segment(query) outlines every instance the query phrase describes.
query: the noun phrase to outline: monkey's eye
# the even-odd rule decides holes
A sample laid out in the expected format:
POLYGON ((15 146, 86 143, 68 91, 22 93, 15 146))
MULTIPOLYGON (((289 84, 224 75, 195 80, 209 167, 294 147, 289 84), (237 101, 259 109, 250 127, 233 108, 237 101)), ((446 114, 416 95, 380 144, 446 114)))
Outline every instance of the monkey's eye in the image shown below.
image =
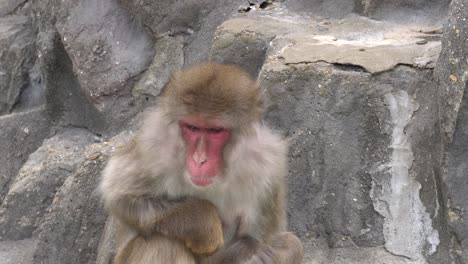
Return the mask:
POLYGON ((209 133, 216 134, 221 132, 225 129, 221 128, 210 128, 208 129, 207 129, 209 133))
POLYGON ((189 124, 186 124, 185 127, 194 132, 200 131, 200 128, 197 127, 189 124))

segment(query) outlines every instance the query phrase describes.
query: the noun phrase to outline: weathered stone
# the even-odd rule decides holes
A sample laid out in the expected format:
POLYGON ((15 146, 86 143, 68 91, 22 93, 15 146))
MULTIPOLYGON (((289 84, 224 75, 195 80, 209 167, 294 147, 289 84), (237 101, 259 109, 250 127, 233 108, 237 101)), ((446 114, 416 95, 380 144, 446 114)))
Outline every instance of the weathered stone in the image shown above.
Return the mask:
POLYGON ((114 218, 109 217, 103 229, 103 234, 102 232, 100 243, 99 241, 98 254, 96 260, 96 264, 106 264, 111 263, 116 249, 115 238, 116 231, 115 226, 114 218))
POLYGON ((413 43, 405 43, 401 41, 392 41, 384 40, 379 43, 377 42, 370 44, 360 41, 337 40, 330 37, 325 38, 302 36, 293 37, 294 44, 286 48, 282 53, 286 64, 306 63, 324 61, 329 63, 333 63, 345 65, 353 65, 361 67, 373 74, 393 69, 398 64, 412 65, 423 68, 433 67, 438 57, 440 50, 440 42, 436 41, 429 43, 423 47, 419 46, 414 40, 413 43))
POLYGON ((450 4, 450 0, 434 0, 429 2, 425 1, 418 1, 398 0, 394 1, 378 0, 364 0, 366 1, 356 0, 357 5, 359 2, 364 3, 365 12, 363 14, 367 15, 372 18, 380 20, 386 20, 403 24, 441 24, 445 20, 448 9, 448 5, 450 4))
POLYGON ((310 63, 324 61, 329 63, 361 67, 372 74, 390 70, 400 64, 411 65, 422 68, 433 68, 440 51, 440 41, 432 41, 423 46, 416 43, 422 39, 428 37, 432 34, 418 34, 399 29, 390 29, 378 23, 373 23, 353 17, 336 24, 328 24, 325 33, 322 29, 311 26, 304 20, 299 19, 293 23, 288 22, 286 17, 279 16, 275 17, 251 17, 231 19, 223 23, 217 30, 211 53, 211 57, 214 61, 239 64, 244 67, 255 76, 258 72, 265 59, 266 51, 274 38, 276 42, 281 42, 282 48, 277 50, 275 55, 281 59, 287 64, 310 63), (377 29, 383 31, 384 38, 362 33, 377 29))
POLYGON ((446 256, 446 251, 437 252, 440 241, 438 232, 439 224, 433 219, 441 217, 437 204, 440 197, 434 196, 427 197, 422 194, 421 187, 427 192, 438 193, 437 156, 431 156, 438 134, 433 129, 437 120, 435 104, 436 85, 430 82, 431 71, 419 71, 404 67, 377 77, 324 64, 298 65, 294 67, 266 63, 262 69, 260 78, 270 97, 267 119, 279 129, 287 128, 285 135, 289 138, 290 146, 289 204, 290 226, 301 234, 313 233, 326 238, 332 248, 348 247, 354 245, 362 247, 372 247, 382 245, 393 254, 404 256, 416 263, 425 263, 426 257, 437 253, 446 256))
POLYGON ((365 248, 354 248, 340 248, 335 250, 331 253, 328 261, 321 263, 340 264, 417 264, 410 260, 399 257, 400 256, 393 255, 381 247, 365 248))
POLYGON ((142 96, 149 95, 155 97, 160 94, 164 86, 169 80, 172 73, 182 68, 184 64, 183 41, 182 36, 177 36, 173 37, 169 35, 165 35, 157 40, 155 46, 155 55, 152 63, 141 77, 141 78, 135 85, 133 89, 133 96, 142 96))
POLYGON ((210 12, 216 5, 217 1, 209 0, 204 0, 200 1, 194 0, 158 1, 154 1, 146 0, 142 1, 126 0, 119 0, 122 6, 128 10, 133 15, 141 19, 145 25, 149 26, 157 36, 166 33, 185 33, 189 34, 199 30, 201 22, 210 12))
POLYGON ((62 126, 71 126, 88 128, 93 131, 102 133, 106 129, 107 123, 96 108, 81 91, 80 85, 76 77, 73 72, 73 66, 71 61, 64 49, 57 33, 42 33, 38 35, 39 58, 40 67, 44 73, 44 81, 47 83, 46 94, 47 105, 46 103, 47 112, 50 116, 54 124, 62 126))
MULTIPOLYGON (((397 29, 390 29, 369 23, 364 27, 331 24, 322 36, 319 29, 305 25, 299 20, 288 26, 281 16, 277 18, 239 18, 224 22, 218 30, 212 52, 229 57, 232 53, 222 50, 245 38, 267 39, 265 62, 260 58, 261 69, 259 78, 269 96, 267 120, 277 128, 285 131, 290 143, 289 208, 290 226, 306 240, 308 232, 322 237, 331 248, 327 263, 360 263, 374 259, 372 251, 378 252, 384 261, 391 263, 422 263, 441 260, 448 257, 447 236, 438 234, 445 231, 445 217, 440 211, 438 200, 442 198, 439 188, 441 156, 429 154, 437 150, 438 131, 434 129, 438 121, 436 83, 432 81, 432 68, 438 55, 439 42, 429 42, 426 47, 416 44, 420 36, 397 29), (386 39, 376 37, 372 34, 364 34, 371 28, 381 28, 386 39), (339 250, 355 246, 353 251, 339 250), (399 66, 399 64, 412 65, 416 68, 399 66), (385 59, 392 49, 391 59, 385 59), (393 31, 403 31, 398 34, 389 34, 393 31), (281 22, 281 27, 272 27, 281 22)), ((250 65, 254 56, 242 56, 237 64, 250 65)))
POLYGON ((312 13, 326 17, 341 18, 351 13, 355 8, 355 2, 359 2, 361 1, 347 0, 334 0, 330 1, 312 0, 293 0, 291 1, 285 1, 285 6, 290 10, 297 12, 312 13))
POLYGON ((34 62, 34 35, 29 18, 25 16, 9 16, 0 18, 0 114, 10 113, 18 99, 21 92, 28 84, 29 80, 28 74, 34 62))
POLYGON ((468 87, 468 4, 462 0, 453 0, 450 9, 449 20, 444 30, 444 38, 442 50, 435 74, 439 84, 439 114, 441 118, 441 126, 444 137, 443 147, 447 154, 445 168, 442 172, 444 173, 443 183, 446 187, 447 217, 450 226, 451 250, 457 263, 468 263, 468 219, 467 215, 468 207, 468 174, 467 170, 468 166, 468 99, 465 92, 468 87))
POLYGON ((47 210, 48 213, 39 229, 35 233, 39 239, 32 263, 94 263, 97 257, 99 245, 106 220, 106 215, 96 190, 100 175, 110 155, 131 137, 129 133, 122 133, 110 141, 91 145, 83 152, 76 155, 85 158, 68 177, 55 196, 51 205, 47 210))
POLYGON ((73 71, 80 85, 81 90, 85 93, 87 97, 91 98, 97 109, 102 109, 113 102, 106 102, 106 97, 122 95, 129 92, 129 87, 134 83, 130 80, 137 76, 146 69, 153 55, 153 41, 140 24, 132 21, 126 13, 117 4, 114 0, 98 1, 86 0, 80 2, 71 11, 69 17, 57 25, 64 46, 73 63, 73 71))
POLYGON ((450 0, 419 1, 397 0, 390 1, 384 0, 332 0, 328 1, 316 0, 288 0, 283 4, 290 10, 304 14, 310 14, 333 18, 342 18, 354 13, 358 13, 365 16, 380 20, 386 20, 398 23, 423 23, 430 24, 443 22, 450 0))
POLYGON ((278 35, 285 35, 289 32, 292 33, 307 29, 309 33, 313 34, 314 30, 305 24, 295 25, 291 23, 285 23, 279 18, 270 17, 250 18, 241 17, 232 19, 226 21, 217 28, 210 54, 210 59, 216 62, 223 63, 236 64, 241 66, 247 70, 255 78, 258 74, 267 56, 267 51, 270 45, 271 40, 278 35))
POLYGON ((216 27, 237 12, 239 5, 245 4, 245 0, 224 0, 220 1, 214 0, 187 0, 165 1, 157 1, 145 0, 141 1, 129 0, 119 0, 122 6, 132 15, 143 22, 147 26, 152 29, 153 34, 158 38, 166 33, 174 36, 179 35, 184 37, 184 60, 186 65, 190 65, 198 62, 203 62, 207 60, 208 54, 216 27))
POLYGON ((95 135, 80 129, 74 129, 45 140, 43 145, 36 151, 32 154, 13 180, 9 187, 9 190, 0 207, 0 231, 1 240, 19 240, 31 237, 33 232, 42 221, 42 216, 46 213, 46 209, 53 201, 54 195, 57 189, 62 185, 65 180, 85 158, 82 154, 85 146, 92 143, 95 135))
POLYGON ((19 112, 26 111, 33 108, 45 106, 46 102, 45 89, 46 89, 45 85, 39 64, 35 64, 29 71, 29 83, 21 92, 14 107, 13 112, 19 112))
POLYGON ((2 17, 12 13, 23 4, 28 0, 4 0, 0 2, 0 17, 2 17))
POLYGON ((5 194, 8 190, 8 186, 30 154, 38 148, 42 143, 43 139, 49 135, 50 128, 50 124, 44 108, 40 108, 30 111, 1 116, 0 117, 0 201, 3 200, 5 194))
POLYGON ((0 241, 0 263, 5 264, 17 264, 21 263, 22 264, 33 263, 33 255, 37 244, 37 240, 33 239, 24 239, 26 240, 14 241, 0 241))

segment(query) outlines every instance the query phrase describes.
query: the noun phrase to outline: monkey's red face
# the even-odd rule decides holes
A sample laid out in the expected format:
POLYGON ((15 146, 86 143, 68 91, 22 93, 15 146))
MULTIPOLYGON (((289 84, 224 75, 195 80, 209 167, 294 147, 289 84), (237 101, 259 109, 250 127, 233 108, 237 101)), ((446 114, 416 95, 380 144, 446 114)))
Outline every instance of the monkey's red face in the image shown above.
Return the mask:
POLYGON ((222 123, 216 120, 208 120, 200 115, 190 115, 182 118, 179 122, 183 137, 187 144, 187 150, 186 165, 192 181, 196 186, 207 186, 213 183, 216 177, 219 176, 223 168, 223 149, 230 137, 230 130, 225 127, 222 123))

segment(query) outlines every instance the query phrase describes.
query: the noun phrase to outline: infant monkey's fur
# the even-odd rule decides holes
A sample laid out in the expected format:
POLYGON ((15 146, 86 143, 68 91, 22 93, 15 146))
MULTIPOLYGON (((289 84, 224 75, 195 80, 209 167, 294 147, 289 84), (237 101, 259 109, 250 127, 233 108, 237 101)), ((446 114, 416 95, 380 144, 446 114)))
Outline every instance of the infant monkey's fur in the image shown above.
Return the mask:
POLYGON ((119 151, 112 157, 104 171, 100 189, 106 208, 117 221, 117 248, 114 264, 177 263, 274 263, 295 264, 301 262, 303 253, 302 244, 296 236, 286 231, 285 180, 287 173, 287 143, 262 123, 263 106, 262 91, 254 80, 245 72, 236 66, 215 64, 203 64, 175 74, 166 87, 157 106, 147 113, 143 126, 132 142, 119 151))

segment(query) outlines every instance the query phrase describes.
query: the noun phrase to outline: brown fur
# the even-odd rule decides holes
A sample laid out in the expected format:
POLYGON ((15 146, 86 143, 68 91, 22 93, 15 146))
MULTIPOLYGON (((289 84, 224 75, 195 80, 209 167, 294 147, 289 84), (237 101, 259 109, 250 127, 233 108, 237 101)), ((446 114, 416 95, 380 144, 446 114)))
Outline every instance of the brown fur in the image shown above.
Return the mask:
POLYGON ((285 177, 287 173, 287 143, 261 123, 262 107, 261 89, 245 72, 235 66, 206 64, 176 74, 166 88, 160 105, 149 112, 140 132, 132 142, 112 158, 103 173, 100 189, 106 208, 119 221, 118 246, 115 263, 214 263, 286 263, 297 264, 302 260, 302 245, 297 237, 286 231, 285 196, 285 177), (192 185, 185 169, 186 146, 180 135, 178 121, 184 114, 201 113, 222 120, 231 126, 233 135, 223 152, 225 167, 222 173, 212 185, 202 188, 192 185))
POLYGON ((263 112, 263 101, 260 89, 256 82, 252 80, 248 73, 236 66, 231 65, 209 64, 205 64, 174 74, 174 75, 164 91, 162 101, 165 108, 171 113, 176 113, 180 116, 190 113, 204 113, 214 117, 219 117, 230 118, 229 123, 234 127, 238 127, 254 121, 258 121, 261 117, 263 112))

